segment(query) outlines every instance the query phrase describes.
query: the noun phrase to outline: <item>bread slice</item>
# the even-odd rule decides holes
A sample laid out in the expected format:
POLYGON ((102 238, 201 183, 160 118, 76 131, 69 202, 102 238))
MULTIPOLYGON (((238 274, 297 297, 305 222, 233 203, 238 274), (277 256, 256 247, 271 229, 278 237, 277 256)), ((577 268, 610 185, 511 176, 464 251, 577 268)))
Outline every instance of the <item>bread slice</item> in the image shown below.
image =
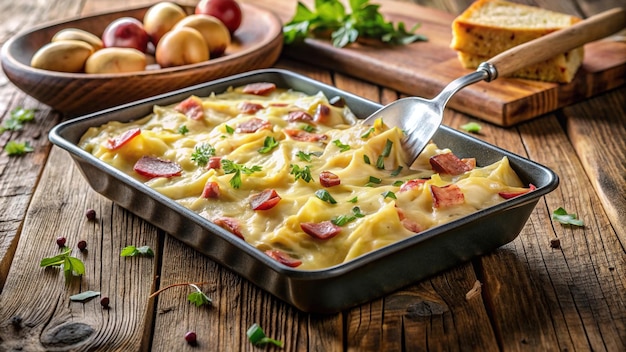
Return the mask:
MULTIPOLYGON (((475 68, 480 63, 510 48, 579 22, 580 18, 547 10, 541 8, 518 4, 501 0, 478 0, 453 21, 452 28, 453 36, 451 47, 458 52, 459 59, 465 68, 475 68)), ((567 83, 572 80, 582 61, 585 51, 581 47, 559 55, 552 59, 515 72, 511 76, 546 81, 567 83)))

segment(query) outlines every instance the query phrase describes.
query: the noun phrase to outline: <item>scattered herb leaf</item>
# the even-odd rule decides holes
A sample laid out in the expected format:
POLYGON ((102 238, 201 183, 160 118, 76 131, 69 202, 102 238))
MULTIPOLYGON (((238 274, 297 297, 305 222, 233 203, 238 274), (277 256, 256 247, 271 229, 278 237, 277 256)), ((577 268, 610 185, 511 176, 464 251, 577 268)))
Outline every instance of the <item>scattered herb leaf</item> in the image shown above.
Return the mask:
POLYGON ((95 291, 88 290, 90 291, 85 291, 78 294, 73 295, 69 297, 71 301, 85 302, 86 301, 90 299, 98 296, 102 293, 95 291))
POLYGON ((225 127, 225 129, 227 133, 232 135, 235 131, 236 130, 232 127, 228 125, 224 125, 225 127))
POLYGON ((316 131, 316 128, 313 126, 308 124, 304 124, 302 125, 301 125, 300 129, 310 133, 312 133, 316 131))
POLYGON ((387 138, 385 146, 382 153, 381 154, 378 158, 377 160, 376 167, 379 169, 384 169, 384 158, 388 157, 390 155, 392 146, 393 146, 393 142, 387 138))
POLYGON ((481 129, 481 125, 475 122, 470 122, 459 127, 462 129, 468 132, 475 133, 479 133, 481 129))
POLYGON ((554 211, 552 217, 552 219, 556 220, 563 224, 569 225, 580 226, 584 226, 584 222, 582 220, 578 219, 576 214, 569 214, 564 208, 560 207, 554 211))
POLYGON ((348 215, 342 215, 338 216, 331 220, 332 223, 338 226, 343 226, 350 222, 351 222, 357 219, 357 218, 361 218, 365 216, 361 211, 359 207, 353 207, 352 210, 352 214, 348 215))
POLYGON ((17 107, 11 111, 10 116, 4 123, 0 128, 0 134, 8 130, 12 131, 16 131, 22 129, 24 123, 29 122, 34 120, 35 114, 36 109, 25 109, 21 107, 17 107))
POLYGON ((362 139, 365 139, 369 137, 375 130, 375 129, 376 128, 372 127, 370 128, 369 128, 367 132, 362 135, 361 136, 362 139))
POLYGON ((29 141, 22 142, 10 141, 5 145, 4 149, 9 156, 19 156, 29 152, 33 152, 34 150, 30 145, 29 141))
POLYGON ((75 257, 71 257, 70 254, 72 250, 67 247, 63 247, 61 253, 57 255, 50 257, 43 258, 40 263, 40 267, 61 266, 63 270, 66 281, 67 282, 71 279, 72 275, 79 276, 85 274, 85 268, 83 262, 79 259, 75 257))
POLYGON ((368 187, 372 187, 377 184, 381 184, 382 182, 383 181, 379 178, 373 176, 369 176, 369 180, 367 184, 364 186, 368 187))
POLYGON ((193 284, 189 284, 189 286, 193 287, 196 291, 190 293, 187 297, 188 301, 196 305, 196 307, 199 307, 206 304, 207 305, 212 305, 212 301, 197 285, 193 284))
POLYGON ((368 165, 372 164, 371 163, 369 156, 365 155, 363 155, 364 163, 368 165))
POLYGON ((400 165, 396 170, 392 171, 391 176, 395 176, 394 177, 399 175, 403 169, 403 166, 400 165))
POLYGON ((307 153, 302 151, 298 151, 297 154, 298 158, 303 161, 310 162, 311 162, 311 156, 314 156, 319 157, 324 153, 320 152, 311 152, 307 153))
POLYGON ((247 336, 250 342, 255 346, 262 346, 268 344, 273 344, 278 347, 282 348, 284 342, 267 337, 262 329, 258 324, 254 323, 247 331, 247 336))
POLYGON ((358 201, 358 197, 356 196, 354 197, 349 200, 348 201, 348 202, 353 203, 357 203, 358 201))
POLYGON ((144 256, 153 257, 154 253, 152 249, 148 246, 144 246, 138 247, 131 245, 130 245, 123 248, 120 255, 123 257, 129 257, 141 255, 144 256))
POLYGON ((397 198, 394 192, 390 191, 386 191, 382 193, 384 199, 388 198, 397 199, 397 198))

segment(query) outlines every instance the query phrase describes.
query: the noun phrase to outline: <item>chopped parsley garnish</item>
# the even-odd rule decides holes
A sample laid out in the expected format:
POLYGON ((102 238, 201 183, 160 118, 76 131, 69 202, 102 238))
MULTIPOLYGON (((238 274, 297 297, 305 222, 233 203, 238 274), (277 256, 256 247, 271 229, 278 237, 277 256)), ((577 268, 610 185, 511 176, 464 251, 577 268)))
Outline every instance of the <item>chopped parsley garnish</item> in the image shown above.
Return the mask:
POLYGON ((178 129, 178 133, 182 135, 186 135, 185 134, 189 133, 189 130, 186 125, 181 125, 178 129))
POLYGON ((294 164, 292 164, 290 174, 294 175, 296 182, 299 178, 308 183, 312 180, 311 172, 309 166, 304 166, 306 167, 302 168, 298 165, 294 164))
POLYGON ((316 131, 316 128, 313 126, 308 124, 304 124, 302 125, 301 125, 300 129, 307 132, 312 133, 316 131))
POLYGON ((580 226, 584 226, 584 222, 582 220, 578 219, 576 214, 569 214, 564 208, 560 207, 558 209, 553 212, 552 219, 556 220, 563 224, 568 225, 580 226))
POLYGON ((403 166, 400 165, 400 166, 393 171, 392 170, 391 176, 398 176, 403 169, 403 166))
POLYGON ((390 191, 386 191, 382 193, 384 199, 388 198, 397 199, 397 198, 394 192, 390 191))
POLYGON ((261 166, 256 165, 249 168, 241 164, 234 163, 232 160, 222 159, 221 162, 223 171, 227 174, 234 174, 229 183, 233 188, 238 189, 241 185, 241 173, 249 175, 255 172, 258 172, 262 170, 261 166))
POLYGON ((235 131, 236 130, 232 127, 228 125, 224 125, 225 127, 225 129, 227 133, 232 135, 235 131))
POLYGON ((275 138, 271 136, 267 136, 264 141, 264 146, 257 151, 262 154, 266 154, 277 147, 278 147, 279 143, 275 138))
POLYGON ((369 156, 368 156, 364 154, 363 157, 365 165, 366 164, 370 165, 371 163, 369 156))
POLYGON ((331 220, 332 223, 338 226, 343 226, 350 222, 351 222, 357 219, 357 218, 361 218, 365 216, 365 215, 361 213, 361 211, 359 207, 353 207, 352 210, 352 214, 348 215, 342 215, 338 216, 331 220))
POLYGON ((311 162, 311 156, 314 156, 319 157, 324 153, 320 152, 313 152, 307 153, 302 151, 298 151, 296 155, 300 160, 308 162, 311 162))
POLYGON ((4 149, 10 157, 11 156, 19 156, 29 152, 33 152, 34 150, 30 145, 29 141, 22 142, 10 141, 5 145, 4 149))
POLYGON ((392 146, 393 146, 393 142, 388 139, 387 140, 385 146, 382 153, 378 158, 377 160, 376 167, 379 169, 384 169, 384 158, 388 157, 390 155, 392 146))
POLYGON ((297 7, 296 12, 291 20, 283 26, 284 41, 287 45, 302 41, 310 35, 323 30, 331 33, 331 38, 333 46, 340 48, 357 41, 359 37, 374 39, 386 43, 396 45, 405 45, 417 41, 424 41, 428 39, 424 36, 415 33, 420 24, 417 24, 407 31, 403 22, 394 23, 386 20, 379 10, 380 5, 369 3, 369 0, 350 0, 350 14, 340 0, 325 0, 323 1, 315 1, 315 7, 312 11, 299 1, 297 7))
POLYGON ((15 131, 23 129, 23 124, 27 122, 33 121, 35 116, 35 109, 26 109, 19 107, 12 110, 9 117, 0 128, 0 133, 3 133, 5 131, 15 131))
POLYGON ((315 192, 315 196, 321 200, 329 203, 330 204, 336 204, 337 202, 330 194, 327 190, 323 189, 321 189, 315 192))
POLYGON ((340 148, 340 152, 346 152, 344 151, 350 150, 350 146, 346 144, 344 144, 339 140, 333 140, 332 143, 339 148, 340 148))
POLYGON ((358 197, 356 196, 348 200, 348 202, 353 203, 357 203, 358 201, 358 197))
POLYGON ((479 133, 481 129, 481 125, 475 122, 470 122, 459 127, 462 129, 468 132, 475 133, 479 133))
POLYGON ((195 162, 198 166, 203 167, 207 165, 211 156, 215 156, 215 148, 208 143, 204 143, 200 145, 196 145, 195 149, 191 156, 191 160, 195 162))
POLYGON ((382 182, 383 181, 379 178, 373 176, 369 176, 369 180, 367 184, 364 186, 368 187, 372 187, 377 184, 381 184, 382 182))
POLYGON ((405 182, 400 180, 396 181, 391 185, 398 187, 402 186, 405 182))
POLYGON ((375 130, 375 129, 376 128, 372 127, 370 128, 369 128, 367 132, 362 135, 361 136, 362 139, 365 139, 369 137, 375 130))

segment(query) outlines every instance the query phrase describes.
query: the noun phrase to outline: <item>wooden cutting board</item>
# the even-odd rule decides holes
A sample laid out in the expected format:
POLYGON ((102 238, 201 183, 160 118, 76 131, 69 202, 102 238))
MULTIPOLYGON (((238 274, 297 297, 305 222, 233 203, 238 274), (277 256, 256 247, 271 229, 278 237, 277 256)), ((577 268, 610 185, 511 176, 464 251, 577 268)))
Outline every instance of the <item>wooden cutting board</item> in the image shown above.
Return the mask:
MULTIPOLYGON (((456 56, 456 52, 448 47, 452 37, 451 24, 455 16, 442 11, 404 2, 385 2, 381 9, 386 19, 396 22, 403 21, 409 29, 416 23, 421 23, 418 33, 428 36, 428 41, 393 47, 361 45, 357 44, 341 49, 333 47, 327 40, 308 39, 300 45, 284 46, 284 54, 292 58, 354 76, 375 83, 389 87, 410 95, 432 98, 451 81, 472 71, 462 68, 456 56)), ((465 88, 456 94, 447 105, 452 108, 501 126, 511 126, 622 85, 626 82, 626 42, 611 38, 585 45, 585 59, 573 82, 566 84, 559 84, 511 78, 499 78, 491 83, 481 82, 465 88)))

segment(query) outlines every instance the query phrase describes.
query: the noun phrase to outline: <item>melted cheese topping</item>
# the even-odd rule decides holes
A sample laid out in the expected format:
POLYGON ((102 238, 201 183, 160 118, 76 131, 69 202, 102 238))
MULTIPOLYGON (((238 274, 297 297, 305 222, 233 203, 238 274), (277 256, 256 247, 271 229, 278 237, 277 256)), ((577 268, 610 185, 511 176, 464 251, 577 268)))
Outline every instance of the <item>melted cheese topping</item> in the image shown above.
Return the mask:
POLYGON ((499 192, 527 192, 505 158, 493 164, 476 168, 455 176, 434 173, 429 162, 430 157, 451 151, 429 144, 411 168, 406 165, 401 147, 402 132, 396 128, 389 128, 379 121, 372 127, 358 122, 347 107, 342 108, 331 106, 324 94, 309 96, 299 92, 279 89, 265 96, 244 94, 239 86, 221 94, 202 98, 203 118, 193 119, 176 110, 174 106, 155 106, 152 115, 128 123, 112 122, 88 130, 80 141, 80 146, 97 157, 210 220, 225 218, 235 219, 246 242, 262 251, 277 250, 300 262, 299 269, 310 270, 331 267, 414 235, 418 232, 459 218, 504 201, 499 192), (177 163, 182 169, 181 176, 147 178, 136 173, 132 167, 142 156, 151 156, 177 163), (454 184, 461 190, 464 199, 461 204, 435 207, 431 186, 444 186, 454 184), (340 225, 340 233, 329 239, 319 239, 305 233, 299 224, 310 222, 317 223, 332 220, 340 225), (222 159, 222 168, 209 168, 194 161, 193 154, 202 144, 209 144, 222 159), (274 189, 282 199, 269 210, 252 210, 250 197, 268 189, 274 189), (302 110, 314 117, 320 105, 330 107, 330 114, 320 122, 288 121, 288 113, 302 110), (285 129, 301 130, 305 126, 314 133, 326 135, 326 139, 312 142, 295 140, 284 133, 285 129), (236 132, 237 126, 254 118, 269 122, 272 127, 249 133, 236 132), (116 150, 107 148, 109 141, 134 128, 139 128, 141 133, 116 150), (233 187, 235 173, 226 173, 223 167, 226 160, 254 172, 239 172, 240 184, 238 188, 233 187), (324 171, 329 171, 338 176, 341 184, 323 188, 318 177, 324 171), (213 199, 200 196, 207 182, 214 182, 219 188, 219 196, 213 199), (251 114, 242 113, 240 107, 243 102, 263 105, 263 109, 251 114), (405 191, 400 191, 401 184, 414 179, 424 180, 423 184, 405 191), (272 136, 278 145, 265 154, 260 152, 267 138, 272 136), (324 189, 337 202, 333 204, 315 195, 324 189), (294 172, 294 166, 310 170, 311 179, 294 172), (180 133, 182 125, 188 132, 180 133))

